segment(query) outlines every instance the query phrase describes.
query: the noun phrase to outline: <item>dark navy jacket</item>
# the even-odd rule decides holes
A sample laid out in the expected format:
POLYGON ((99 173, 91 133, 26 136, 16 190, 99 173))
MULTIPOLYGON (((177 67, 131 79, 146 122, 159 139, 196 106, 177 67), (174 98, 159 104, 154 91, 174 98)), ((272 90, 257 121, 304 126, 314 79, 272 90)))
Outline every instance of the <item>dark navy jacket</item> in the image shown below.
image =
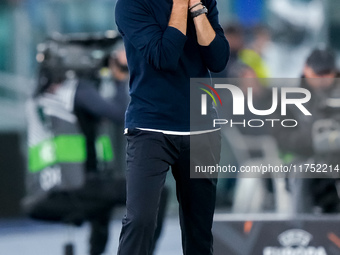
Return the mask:
POLYGON ((212 26, 216 32, 216 36, 209 46, 201 46, 197 43, 196 32, 192 18, 188 14, 188 27, 186 36, 175 28, 168 26, 172 7, 172 0, 118 0, 116 8, 116 22, 119 30, 123 37, 126 49, 130 75, 130 91, 131 101, 126 114, 126 128, 147 128, 176 131, 190 131, 190 78, 205 77, 210 77, 209 71, 218 72, 224 70, 229 57, 229 46, 218 20, 218 13, 215 0, 208 0, 204 2, 209 11, 208 18, 212 26))

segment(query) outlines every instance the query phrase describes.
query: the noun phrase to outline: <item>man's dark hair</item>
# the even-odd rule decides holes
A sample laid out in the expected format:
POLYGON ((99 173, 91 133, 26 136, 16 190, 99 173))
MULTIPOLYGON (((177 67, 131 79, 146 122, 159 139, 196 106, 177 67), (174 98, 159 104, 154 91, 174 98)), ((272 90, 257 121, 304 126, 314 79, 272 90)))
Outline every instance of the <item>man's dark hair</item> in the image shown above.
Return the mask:
POLYGON ((335 71, 336 71, 336 63, 335 54, 332 49, 324 47, 325 48, 317 48, 313 50, 309 56, 306 61, 306 65, 312 68, 314 72, 318 75, 323 75, 331 73, 335 71))

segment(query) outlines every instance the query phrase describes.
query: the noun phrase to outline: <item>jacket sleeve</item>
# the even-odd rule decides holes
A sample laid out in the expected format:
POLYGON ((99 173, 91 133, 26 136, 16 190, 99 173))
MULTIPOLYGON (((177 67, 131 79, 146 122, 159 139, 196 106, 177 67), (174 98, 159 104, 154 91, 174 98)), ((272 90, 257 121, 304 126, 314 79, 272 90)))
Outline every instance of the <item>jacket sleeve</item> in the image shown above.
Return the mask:
POLYGON ((226 66, 229 59, 230 51, 229 44, 225 36, 222 28, 219 23, 217 6, 216 0, 207 0, 206 2, 208 10, 208 14, 207 16, 210 23, 216 34, 214 40, 207 46, 200 46, 200 50, 203 58, 208 69, 213 72, 219 72, 223 71, 226 66))
POLYGON ((147 8, 145 4, 141 3, 141 0, 118 0, 115 11, 117 25, 120 32, 137 50, 141 52, 146 61, 156 69, 161 70, 176 70, 181 55, 186 41, 186 36, 177 29, 169 26, 164 31, 160 26, 147 8))

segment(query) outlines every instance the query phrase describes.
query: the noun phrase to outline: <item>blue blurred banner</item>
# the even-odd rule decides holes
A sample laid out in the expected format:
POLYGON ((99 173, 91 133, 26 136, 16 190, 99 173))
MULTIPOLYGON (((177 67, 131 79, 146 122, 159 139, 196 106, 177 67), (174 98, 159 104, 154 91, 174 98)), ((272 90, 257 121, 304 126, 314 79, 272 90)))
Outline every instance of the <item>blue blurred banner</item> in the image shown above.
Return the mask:
POLYGON ((264 1, 262 0, 239 0, 234 2, 234 8, 236 16, 238 17, 241 24, 247 27, 258 23, 262 20, 263 10, 264 1))

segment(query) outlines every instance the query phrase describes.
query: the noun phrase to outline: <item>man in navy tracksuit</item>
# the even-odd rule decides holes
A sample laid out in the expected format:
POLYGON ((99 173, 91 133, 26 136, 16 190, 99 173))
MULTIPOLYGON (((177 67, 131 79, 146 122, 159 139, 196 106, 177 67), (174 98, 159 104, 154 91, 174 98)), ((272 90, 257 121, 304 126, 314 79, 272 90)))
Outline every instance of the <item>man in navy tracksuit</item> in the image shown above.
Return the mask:
MULTIPOLYGON (((217 178, 190 179, 190 162, 200 166, 202 160, 212 165, 217 164, 220 156, 220 132, 211 126, 202 126, 192 135, 190 125, 190 78, 199 77, 205 78, 210 77, 209 71, 218 72, 225 68, 229 57, 229 46, 218 20, 218 13, 215 0, 207 0, 202 3, 197 0, 119 0, 116 7, 116 21, 125 43, 130 74, 130 91, 131 101, 126 114, 126 134, 128 142, 127 155, 127 213, 123 220, 118 255, 149 255, 155 228, 160 195, 170 165, 176 181, 177 196, 179 207, 183 251, 185 255, 212 255, 212 237, 211 228, 215 204, 216 186, 217 178), (190 156, 190 148, 196 148, 201 157, 190 156)), ((211 106, 208 110, 208 118, 213 119, 217 114, 211 106)))

